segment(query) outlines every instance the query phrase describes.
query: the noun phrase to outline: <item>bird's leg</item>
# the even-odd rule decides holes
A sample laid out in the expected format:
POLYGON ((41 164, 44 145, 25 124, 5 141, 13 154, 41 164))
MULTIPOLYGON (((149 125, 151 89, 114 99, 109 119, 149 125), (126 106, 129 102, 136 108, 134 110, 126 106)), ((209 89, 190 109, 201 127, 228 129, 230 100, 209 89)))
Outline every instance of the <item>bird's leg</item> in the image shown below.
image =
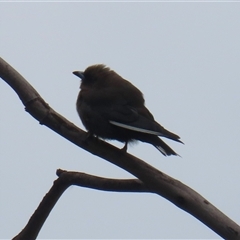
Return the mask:
POLYGON ((95 137, 93 133, 89 131, 88 131, 83 139, 83 142, 88 145, 89 143, 89 141, 94 140, 92 141, 98 140, 98 137, 95 137))
POLYGON ((126 152, 127 152, 127 146, 128 142, 127 140, 124 146, 121 150, 121 151, 126 152))
POLYGON ((94 135, 89 131, 88 130, 86 137, 86 141, 89 137, 90 138, 94 135))
POLYGON ((95 138, 92 132, 88 131, 84 140, 87 141, 88 139, 95 138))

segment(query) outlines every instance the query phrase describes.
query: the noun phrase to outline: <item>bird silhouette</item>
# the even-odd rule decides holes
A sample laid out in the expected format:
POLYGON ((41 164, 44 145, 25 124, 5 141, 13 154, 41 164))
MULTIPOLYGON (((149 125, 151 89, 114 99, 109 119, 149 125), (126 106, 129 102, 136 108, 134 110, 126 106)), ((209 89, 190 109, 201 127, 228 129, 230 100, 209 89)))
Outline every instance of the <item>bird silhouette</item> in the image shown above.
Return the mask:
POLYGON ((154 120, 153 116, 145 106, 145 102, 141 91, 128 81, 124 79, 114 71, 102 64, 90 66, 84 71, 76 71, 72 72, 81 79, 80 91, 76 103, 78 113, 83 124, 88 131, 90 135, 94 135, 103 139, 113 139, 126 143, 122 150, 127 151, 127 144, 137 140, 151 144, 159 150, 164 156, 179 155, 162 140, 158 137, 164 137, 182 143, 179 136, 167 130, 154 120))

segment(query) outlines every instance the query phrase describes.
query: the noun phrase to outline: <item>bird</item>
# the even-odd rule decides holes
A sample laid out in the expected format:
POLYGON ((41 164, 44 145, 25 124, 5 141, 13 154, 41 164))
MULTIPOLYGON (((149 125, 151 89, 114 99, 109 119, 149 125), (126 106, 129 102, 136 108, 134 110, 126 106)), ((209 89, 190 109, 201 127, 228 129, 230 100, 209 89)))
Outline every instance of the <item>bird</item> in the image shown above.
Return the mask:
POLYGON ((167 138, 178 142, 183 143, 178 135, 169 131, 155 121, 153 116, 150 111, 146 108, 143 93, 131 83, 123 78, 110 68, 103 64, 96 64, 88 67, 83 71, 73 71, 73 74, 81 79, 80 90, 77 98, 76 107, 77 111, 82 122, 88 132, 88 136, 94 136, 106 140, 117 140, 126 144, 122 149, 126 153, 128 143, 139 141, 151 144, 159 150, 164 156, 179 155, 163 141, 160 137, 167 138))

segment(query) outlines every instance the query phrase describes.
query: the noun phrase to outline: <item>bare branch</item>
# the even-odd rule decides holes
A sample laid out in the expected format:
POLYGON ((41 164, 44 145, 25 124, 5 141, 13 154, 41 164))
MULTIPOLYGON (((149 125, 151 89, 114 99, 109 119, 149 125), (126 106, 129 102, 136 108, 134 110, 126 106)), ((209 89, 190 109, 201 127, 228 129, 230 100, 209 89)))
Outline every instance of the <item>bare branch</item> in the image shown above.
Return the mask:
POLYGON ((182 209, 194 216, 222 237, 226 239, 240 239, 240 227, 195 191, 179 181, 172 178, 154 168, 145 162, 127 153, 124 153, 115 147, 107 143, 95 138, 88 138, 86 141, 86 133, 80 129, 49 107, 32 86, 20 75, 4 61, 0 58, 0 75, 17 93, 25 106, 27 111, 42 124, 47 126, 59 134, 80 147, 126 170, 141 180, 150 191, 154 192, 167 199, 182 209))
POLYGON ((144 185, 140 180, 136 179, 123 179, 125 180, 117 179, 112 179, 99 177, 83 173, 77 172, 72 172, 59 169, 57 171, 58 179, 54 181, 53 185, 49 191, 45 196, 23 230, 16 236, 12 239, 17 240, 36 239, 43 225, 50 213, 53 208, 65 190, 69 187, 73 185, 107 191, 126 192, 148 192, 147 188, 144 185))
POLYGON ((63 178, 67 179, 64 181, 68 181, 70 185, 74 185, 82 187, 92 188, 93 189, 106 191, 123 192, 150 192, 146 186, 138 179, 114 179, 106 178, 95 176, 89 174, 78 172, 66 171, 59 169, 57 171, 57 175, 62 178, 63 178))

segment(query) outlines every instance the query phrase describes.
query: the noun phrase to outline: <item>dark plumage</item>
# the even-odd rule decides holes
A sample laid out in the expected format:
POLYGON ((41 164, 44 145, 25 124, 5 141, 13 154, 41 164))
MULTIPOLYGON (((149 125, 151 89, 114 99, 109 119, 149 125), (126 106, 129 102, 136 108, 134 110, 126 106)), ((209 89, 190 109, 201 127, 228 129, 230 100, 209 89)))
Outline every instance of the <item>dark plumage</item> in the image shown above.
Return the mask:
POLYGON ((178 142, 181 142, 178 135, 172 133, 165 129, 155 121, 153 116, 144 105, 144 100, 143 95, 140 90, 104 65, 99 64, 88 67, 84 72, 76 71, 72 73, 74 74, 82 79, 80 90, 77 101, 77 110, 82 122, 90 134, 106 139, 114 139, 126 143, 124 147, 125 151, 127 148, 127 143, 131 141, 138 140, 149 143, 156 147, 163 155, 179 155, 157 136, 168 138, 178 142))

